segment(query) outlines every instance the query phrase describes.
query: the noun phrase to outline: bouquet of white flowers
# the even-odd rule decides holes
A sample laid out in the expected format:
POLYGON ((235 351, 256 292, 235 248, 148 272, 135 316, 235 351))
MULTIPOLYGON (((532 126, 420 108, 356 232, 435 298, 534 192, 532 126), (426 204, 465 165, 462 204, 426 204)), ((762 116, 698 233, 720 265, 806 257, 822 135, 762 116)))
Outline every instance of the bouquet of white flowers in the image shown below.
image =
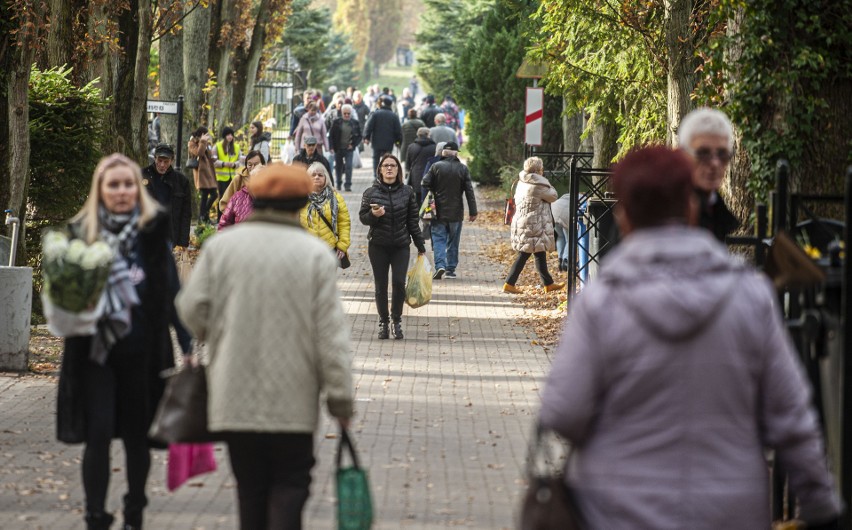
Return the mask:
POLYGON ((46 232, 43 241, 42 272, 44 280, 42 295, 50 330, 60 336, 68 336, 93 333, 99 314, 97 308, 112 266, 113 251, 109 245, 100 241, 87 245, 80 239, 69 240, 67 234, 54 230, 46 232))

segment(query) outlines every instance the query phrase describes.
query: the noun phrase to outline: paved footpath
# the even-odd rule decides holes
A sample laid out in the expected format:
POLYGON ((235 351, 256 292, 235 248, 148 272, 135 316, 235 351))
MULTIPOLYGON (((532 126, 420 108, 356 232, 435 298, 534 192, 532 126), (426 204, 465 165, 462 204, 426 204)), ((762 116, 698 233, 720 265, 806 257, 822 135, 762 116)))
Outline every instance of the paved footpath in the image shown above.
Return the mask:
MULTIPOLYGON (((551 362, 542 348, 530 343, 535 337, 514 322, 523 310, 499 290, 505 270, 486 259, 479 250, 503 234, 474 223, 464 223, 458 279, 435 282, 432 303, 415 310, 406 307, 403 319, 405 340, 377 340, 371 271, 366 254, 366 228, 356 220, 362 191, 372 183, 368 170, 356 170, 353 192, 343 194, 353 216, 350 270, 340 271, 339 284, 351 328, 357 415, 352 427, 362 462, 370 471, 377 529, 432 529, 454 527, 493 530, 514 528, 523 484, 523 470, 526 448, 544 376, 551 362)), ((55 379, 0 373, 0 529, 82 529, 81 446, 66 446, 54 440, 55 379)), ((230 474, 225 449, 217 445, 218 472, 196 478, 172 494, 165 488, 165 453, 155 451, 151 471, 146 529, 207 530, 236 528, 235 484, 230 474)), ((305 528, 327 530, 335 527, 333 464, 336 442, 334 425, 324 417, 317 440, 318 464, 313 473, 312 497, 306 509, 305 528)), ((113 443, 113 472, 107 509, 118 512, 124 490, 124 465, 120 442, 113 443)))

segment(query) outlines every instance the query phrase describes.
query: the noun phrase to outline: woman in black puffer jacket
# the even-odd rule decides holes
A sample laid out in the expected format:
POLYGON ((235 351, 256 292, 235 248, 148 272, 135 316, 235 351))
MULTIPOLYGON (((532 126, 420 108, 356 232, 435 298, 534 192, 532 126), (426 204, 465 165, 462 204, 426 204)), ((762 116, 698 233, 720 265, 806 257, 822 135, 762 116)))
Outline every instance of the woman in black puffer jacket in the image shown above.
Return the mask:
POLYGON ((389 320, 393 321, 393 334, 395 339, 402 339, 401 318, 405 294, 406 271, 410 255, 410 244, 412 239, 421 256, 426 252, 425 242, 419 226, 418 205, 414 190, 402 182, 401 162, 391 154, 385 154, 380 160, 378 170, 379 174, 373 186, 364 191, 359 214, 362 223, 369 226, 368 239, 368 253, 374 275, 376 304, 380 319, 378 334, 379 339, 389 339, 389 320), (393 294, 389 319, 388 308, 388 273, 390 268, 392 274, 393 294))

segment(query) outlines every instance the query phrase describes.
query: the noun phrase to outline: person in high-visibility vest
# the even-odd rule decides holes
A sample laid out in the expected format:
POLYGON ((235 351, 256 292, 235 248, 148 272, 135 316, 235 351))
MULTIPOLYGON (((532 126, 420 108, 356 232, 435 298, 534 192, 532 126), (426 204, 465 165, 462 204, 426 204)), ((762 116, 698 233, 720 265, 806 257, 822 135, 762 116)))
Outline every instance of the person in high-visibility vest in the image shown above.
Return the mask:
MULTIPOLYGON (((238 169, 240 156, 240 151, 234 140, 234 130, 227 126, 222 129, 221 139, 216 143, 214 153, 215 158, 214 163, 218 192, 218 198, 221 199, 238 169)), ((218 217, 221 218, 222 210, 220 207, 218 217)))

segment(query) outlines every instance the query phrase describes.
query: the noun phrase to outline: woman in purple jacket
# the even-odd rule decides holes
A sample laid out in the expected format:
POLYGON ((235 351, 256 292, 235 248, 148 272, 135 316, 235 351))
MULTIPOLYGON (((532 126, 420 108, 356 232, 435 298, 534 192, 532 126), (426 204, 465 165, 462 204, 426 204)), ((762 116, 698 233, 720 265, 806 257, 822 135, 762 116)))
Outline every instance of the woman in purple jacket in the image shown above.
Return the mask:
POLYGON ((698 211, 691 184, 692 163, 686 154, 655 146, 629 154, 616 168, 612 181, 619 202, 617 217, 624 241, 608 255, 597 279, 576 299, 544 392, 540 423, 569 439, 576 449, 567 471, 568 482, 575 491, 589 529, 768 529, 770 525, 769 480, 764 450, 772 448, 798 500, 799 516, 811 528, 837 528, 842 506, 827 468, 822 435, 810 398, 810 388, 779 313, 774 290, 766 277, 735 261, 708 231, 693 227, 698 211))

